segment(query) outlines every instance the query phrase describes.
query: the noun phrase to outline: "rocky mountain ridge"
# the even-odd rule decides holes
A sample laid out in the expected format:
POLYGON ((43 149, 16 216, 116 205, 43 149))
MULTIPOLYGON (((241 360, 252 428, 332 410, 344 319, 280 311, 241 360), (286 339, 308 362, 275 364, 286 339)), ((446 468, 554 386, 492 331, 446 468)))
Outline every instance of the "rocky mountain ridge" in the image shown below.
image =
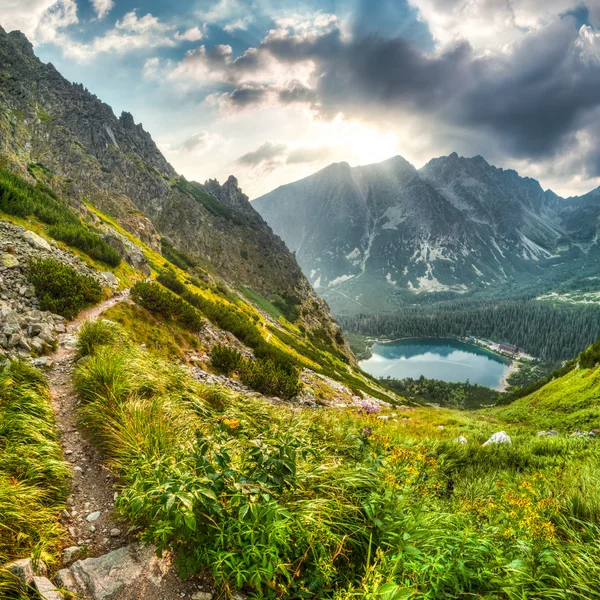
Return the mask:
POLYGON ((111 217, 155 251, 161 251, 161 238, 183 250, 206 268, 228 281, 247 286, 269 299, 287 301, 297 306, 300 319, 308 329, 325 327, 334 336, 338 329, 329 316, 328 307, 314 292, 282 240, 276 236, 253 208, 233 176, 222 184, 210 179, 204 185, 181 178, 160 152, 149 134, 126 112, 116 118, 111 108, 79 84, 72 84, 60 75, 52 64, 43 64, 35 55, 27 38, 20 32, 7 33, 0 28, 0 164, 29 177, 32 164, 51 175, 45 183, 84 214, 87 202, 111 217))
POLYGON ((305 179, 283 186, 256 200, 252 203, 296 255, 300 265, 315 287, 336 309, 344 311, 389 308, 404 300, 417 301, 432 294, 445 296, 497 289, 509 283, 530 282, 570 276, 579 269, 585 271, 597 258, 596 234, 600 212, 600 196, 595 191, 580 199, 562 199, 550 190, 544 191, 537 181, 488 164, 483 157, 466 158, 453 154, 432 160, 418 171, 399 155, 381 163, 352 168, 346 163, 334 164, 305 179))

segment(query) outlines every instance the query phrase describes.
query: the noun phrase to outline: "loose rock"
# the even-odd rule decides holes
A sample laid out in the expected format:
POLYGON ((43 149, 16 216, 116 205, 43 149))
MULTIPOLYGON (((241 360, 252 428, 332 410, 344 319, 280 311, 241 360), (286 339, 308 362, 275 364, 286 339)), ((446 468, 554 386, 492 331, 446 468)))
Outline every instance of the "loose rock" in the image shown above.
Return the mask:
POLYGON ((482 445, 485 446, 499 444, 512 444, 511 438, 503 431, 495 433, 482 445))

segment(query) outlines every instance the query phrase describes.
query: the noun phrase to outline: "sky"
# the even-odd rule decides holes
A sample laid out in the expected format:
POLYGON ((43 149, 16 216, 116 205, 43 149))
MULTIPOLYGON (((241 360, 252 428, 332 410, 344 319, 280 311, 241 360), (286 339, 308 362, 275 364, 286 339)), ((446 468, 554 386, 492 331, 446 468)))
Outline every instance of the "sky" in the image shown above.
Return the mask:
POLYGON ((333 162, 346 161, 353 165, 379 162, 399 153, 418 168, 432 158, 455 151, 464 156, 482 155, 491 163, 538 179, 544 187, 566 196, 584 193, 600 185, 600 0, 232 0, 0 0, 0 25, 8 31, 19 29, 29 37, 43 62, 51 62, 69 80, 79 82, 113 107, 116 114, 128 110, 146 128, 173 166, 188 178, 202 182, 211 177, 222 181, 233 173, 251 198, 308 175, 333 162))

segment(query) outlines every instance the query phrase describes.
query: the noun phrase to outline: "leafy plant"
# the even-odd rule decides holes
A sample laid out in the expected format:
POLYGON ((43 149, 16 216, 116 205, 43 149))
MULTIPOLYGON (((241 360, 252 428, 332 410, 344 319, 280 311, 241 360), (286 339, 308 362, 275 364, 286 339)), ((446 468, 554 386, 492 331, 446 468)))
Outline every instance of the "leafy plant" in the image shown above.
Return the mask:
POLYGON ((514 444, 482 447, 482 443, 500 427, 501 408, 481 414, 425 408, 411 410, 408 421, 395 422, 392 411, 308 411, 234 394, 193 381, 185 371, 134 348, 116 346, 99 347, 91 357, 78 366, 75 381, 82 400, 81 415, 93 438, 100 444, 123 483, 118 507, 148 541, 174 553, 184 574, 210 573, 223 592, 242 590, 254 598, 329 598, 337 600, 414 597, 428 600, 463 597, 566 600, 599 598, 596 582, 600 576, 600 517, 595 474, 600 464, 600 447, 593 439, 537 437, 532 427, 501 425, 508 428, 514 444), (465 445, 453 441, 460 432, 470 439, 465 445))

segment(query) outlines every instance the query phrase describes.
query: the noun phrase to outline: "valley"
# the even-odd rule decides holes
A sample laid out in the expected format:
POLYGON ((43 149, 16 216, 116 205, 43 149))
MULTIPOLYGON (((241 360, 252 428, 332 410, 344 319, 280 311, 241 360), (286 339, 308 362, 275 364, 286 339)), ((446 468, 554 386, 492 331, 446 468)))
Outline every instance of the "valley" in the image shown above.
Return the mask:
MULTIPOLYGON (((600 319, 597 229, 600 193, 563 200, 533 180, 456 153, 434 160, 418 171, 401 157, 359 168, 341 162, 251 202, 235 176, 198 182, 182 177, 167 159, 178 149, 161 150, 129 111, 117 117, 110 106, 39 59, 25 34, 0 28, 0 600, 277 600, 281 599, 384 600, 475 598, 494 600, 600 600, 600 319)), ((114 36, 149 33, 160 21, 131 12, 116 22, 114 36)), ((259 49, 233 61, 222 43, 218 55, 207 49, 185 55, 233 69, 259 58, 259 49)), ((161 27, 168 49, 211 35, 211 27, 182 31, 161 27)), ((285 38, 281 29, 267 39, 274 53, 285 38)), ((258 158, 252 151, 234 163, 239 169, 258 158)), ((274 160, 281 145, 261 147, 274 160)), ((145 62, 146 76, 161 63, 145 62)), ((60 4, 47 14, 65 17, 60 4)), ((296 36, 295 46, 315 36, 296 36)))

